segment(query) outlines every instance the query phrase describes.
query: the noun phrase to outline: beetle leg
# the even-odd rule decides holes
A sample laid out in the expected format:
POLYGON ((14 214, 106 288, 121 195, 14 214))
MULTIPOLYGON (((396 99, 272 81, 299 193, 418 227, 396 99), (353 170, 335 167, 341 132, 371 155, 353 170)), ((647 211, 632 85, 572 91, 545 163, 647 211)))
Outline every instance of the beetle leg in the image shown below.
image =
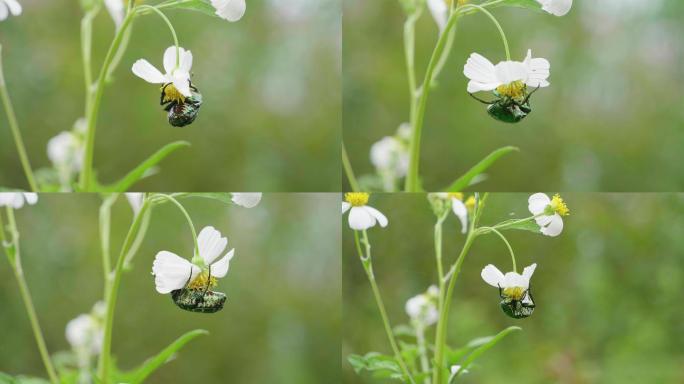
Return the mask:
POLYGON ((528 94, 522 103, 523 105, 527 103, 532 95, 541 88, 538 86, 532 91, 528 94))
POLYGON ((190 269, 190 274, 187 281, 186 282, 184 286, 184 289, 189 284, 192 277, 192 266, 190 269))
POLYGON ((486 101, 477 97, 473 94, 472 93, 468 93, 471 97, 480 102, 487 105, 491 105, 495 103, 497 101, 486 101))
POLYGON ((164 99, 165 93, 166 88, 172 83, 167 83, 162 87, 160 101, 160 105, 164 105, 165 103, 164 99))

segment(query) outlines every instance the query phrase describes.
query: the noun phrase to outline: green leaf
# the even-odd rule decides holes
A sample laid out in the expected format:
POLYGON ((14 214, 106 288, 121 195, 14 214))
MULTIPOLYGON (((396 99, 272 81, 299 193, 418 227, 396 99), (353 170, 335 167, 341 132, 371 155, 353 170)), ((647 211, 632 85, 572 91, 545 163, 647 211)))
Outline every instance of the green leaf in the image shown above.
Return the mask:
POLYGON ((370 352, 363 356, 354 354, 348 356, 348 360, 357 374, 358 374, 365 370, 371 372, 375 378, 396 378, 401 380, 403 377, 400 366, 393 357, 381 354, 377 352, 370 352))
POLYGON ((181 148, 190 146, 190 143, 185 141, 177 141, 166 145, 159 150, 130 172, 118 182, 112 185, 103 188, 105 192, 126 192, 130 187, 143 178, 151 171, 154 166, 176 150, 181 148))
POLYGON ((211 16, 217 17, 216 13, 216 9, 212 6, 210 0, 194 0, 190 1, 186 1, 164 8, 169 9, 174 9, 195 11, 211 16))
POLYGON ((14 377, 10 375, 0 372, 0 384, 49 384, 51 383, 47 380, 40 378, 22 376, 18 376, 14 377))
POLYGON ((495 7, 508 6, 524 8, 529 9, 535 11, 542 11, 542 6, 538 1, 534 0, 507 0, 499 4, 494 5, 493 8, 495 7))
POLYGON ((413 327, 407 324, 400 324, 402 325, 398 325, 393 328, 393 332, 395 336, 402 337, 400 336, 416 338, 415 337, 417 336, 413 327))
POLYGON ((123 377, 116 378, 115 382, 124 382, 130 384, 136 384, 141 383, 151 374, 160 367, 171 359, 176 352, 186 344, 195 338, 201 335, 207 335, 209 332, 205 330, 198 329, 186 333, 180 337, 154 357, 147 360, 138 368, 130 372, 124 374, 123 377))
POLYGON ((516 147, 509 146, 507 147, 500 148, 491 153, 462 176, 445 189, 447 192, 458 192, 462 191, 469 186, 474 179, 485 171, 491 166, 500 158, 505 155, 510 153, 519 151, 520 150, 516 147))
POLYGON ((448 363, 447 365, 450 366, 458 364, 464 357, 470 353, 475 349, 485 344, 491 340, 494 336, 488 336, 486 337, 480 337, 472 340, 462 347, 457 349, 452 349, 447 346, 445 352, 445 356, 448 363))
POLYGON ((230 205, 236 205, 232 200, 232 195, 229 193, 186 193, 188 194, 183 194, 178 197, 182 197, 180 198, 195 197, 211 199, 230 205))
POLYGON ((475 360, 488 350, 493 347, 509 334, 513 332, 522 330, 522 328, 515 326, 510 326, 494 336, 481 339, 478 343, 483 342, 484 343, 480 345, 471 353, 468 356, 461 365, 461 369, 456 375, 457 378, 461 373, 470 368, 470 367, 475 360))
POLYGON ((532 232, 537 233, 541 233, 541 228, 534 220, 518 219, 511 220, 505 221, 496 225, 495 228, 499 230, 519 230, 532 232))

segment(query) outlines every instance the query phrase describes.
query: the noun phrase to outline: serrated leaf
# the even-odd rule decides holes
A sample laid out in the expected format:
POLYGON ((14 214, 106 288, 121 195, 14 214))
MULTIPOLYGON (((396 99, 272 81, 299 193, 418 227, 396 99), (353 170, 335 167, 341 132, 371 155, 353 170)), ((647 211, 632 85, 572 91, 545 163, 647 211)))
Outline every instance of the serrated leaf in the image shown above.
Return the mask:
POLYGON ((115 382, 124 382, 128 384, 135 384, 142 383, 147 377, 172 358, 175 353, 186 344, 195 338, 201 335, 206 335, 210 333, 205 330, 198 329, 186 333, 180 337, 154 357, 147 360, 139 367, 131 372, 125 373, 120 377, 116 378, 115 382))
POLYGON ((494 151, 474 166, 465 174, 455 181, 444 190, 448 192, 461 192, 471 184, 475 178, 484 172, 503 156, 510 153, 519 151, 520 150, 516 147, 509 146, 507 147, 500 148, 494 151))
POLYGON ((461 365, 461 368, 458 372, 455 377, 457 377, 463 372, 469 369, 473 362, 478 358, 484 353, 493 347, 502 340, 508 335, 513 332, 522 330, 522 328, 515 326, 510 326, 497 334, 487 339, 490 339, 472 351, 467 357, 461 365))
POLYGON ((177 141, 166 145, 156 152, 143 162, 131 171, 123 178, 118 182, 110 186, 103 187, 103 192, 125 192, 133 185, 140 180, 145 177, 150 170, 165 158, 173 152, 181 148, 190 146, 190 143, 185 141, 177 141))
POLYGON ((170 6, 164 8, 168 9, 172 9, 187 10, 199 12, 211 16, 216 17, 216 10, 211 4, 209 0, 192 0, 190 1, 186 1, 170 6))

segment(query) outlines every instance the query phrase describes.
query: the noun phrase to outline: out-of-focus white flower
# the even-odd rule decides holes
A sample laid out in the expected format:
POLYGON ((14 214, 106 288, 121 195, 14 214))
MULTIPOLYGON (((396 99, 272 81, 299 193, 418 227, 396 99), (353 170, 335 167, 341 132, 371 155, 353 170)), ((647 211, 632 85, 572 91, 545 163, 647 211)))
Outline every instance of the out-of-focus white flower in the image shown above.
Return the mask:
POLYGON ((107 9, 109 13, 115 24, 117 31, 121 26, 125 16, 125 5, 123 0, 105 0, 104 2, 107 9))
POLYGON ((153 263, 152 273, 155 277, 156 290, 162 294, 167 294, 174 290, 186 287, 194 289, 207 289, 217 285, 217 278, 222 278, 228 273, 230 260, 234 257, 234 249, 229 250, 220 260, 215 261, 227 247, 228 241, 220 232, 213 227, 209 226, 202 229, 198 237, 199 257, 193 257, 192 262, 169 251, 162 251, 158 252, 153 263))
POLYGON ((145 59, 139 59, 132 65, 132 70, 135 75, 152 84, 161 84, 168 85, 165 91, 165 95, 172 100, 184 100, 184 97, 189 97, 192 95, 190 87, 190 73, 193 62, 193 56, 191 51, 187 51, 181 47, 178 48, 179 56, 178 66, 176 66, 177 62, 177 50, 176 46, 172 46, 166 49, 163 58, 163 65, 166 72, 167 73, 163 74, 145 59))
POLYGON ((104 302, 97 302, 94 306, 90 314, 82 314, 71 320, 66 327, 66 338, 72 347, 79 355, 84 354, 87 356, 100 354, 104 333, 102 326, 102 320, 104 316, 105 306, 104 302))
POLYGON ((440 33, 443 31, 446 26, 448 19, 449 9, 449 5, 446 0, 427 0, 427 5, 431 13, 433 18, 438 26, 440 33))
POLYGON ((9 14, 16 16, 20 15, 22 12, 22 8, 20 4, 15 0, 0 0, 0 22, 8 18, 9 14))
POLYGON ((242 206, 246 208, 252 208, 259 204, 262 197, 262 193, 239 193, 235 192, 231 194, 233 203, 242 206))
POLYGON ((441 192, 434 194, 442 199, 451 201, 451 207, 453 212, 457 217, 461 223, 462 233, 466 233, 468 229, 468 208, 474 206, 475 200, 472 196, 464 201, 464 197, 463 193, 457 192, 447 193, 441 192))
POLYGON ((521 98, 525 96, 526 87, 539 88, 547 87, 551 84, 547 80, 550 74, 550 64, 548 60, 541 58, 533 58, 529 49, 527 55, 523 62, 513 61, 504 61, 495 65, 483 56, 476 53, 471 54, 464 67, 464 75, 470 80, 466 90, 471 93, 496 90, 499 95, 514 98, 521 98))
POLYGON ((372 227, 378 222, 382 228, 388 226, 388 221, 384 214, 372 207, 366 205, 370 196, 368 193, 358 192, 351 192, 349 193, 345 193, 345 201, 342 202, 342 214, 349 210, 348 222, 351 229, 356 230, 365 230, 372 227))
POLYGON ((11 207, 17 209, 23 207, 25 202, 31 205, 37 204, 38 199, 38 193, 16 192, 0 192, 0 207, 5 206, 11 207))
POLYGON ((535 0, 542 5, 542 9, 547 12, 556 16, 563 16, 567 14, 570 10, 572 6, 573 0, 535 0))
POLYGON ((567 216, 570 212, 563 199, 557 194, 550 198, 545 193, 537 193, 530 196, 528 200, 528 208, 531 213, 536 216, 535 221, 541 228, 541 233, 548 236, 554 237, 559 235, 563 229, 563 221, 562 216, 567 216))
POLYGON ((481 273, 482 279, 488 284, 494 287, 500 288, 505 296, 518 300, 528 299, 526 292, 529 288, 530 280, 536 268, 537 264, 535 263, 524 268, 522 275, 515 272, 508 272, 504 275, 498 268, 491 264, 484 267, 481 273))
POLYGON ((144 193, 134 193, 128 192, 130 193, 125 193, 125 195, 135 215, 137 215, 142 207, 143 202, 144 198, 144 193))
POLYGON ((424 293, 414 296, 407 301, 405 307, 406 312, 413 322, 417 322, 424 326, 429 326, 435 324, 439 318, 439 313, 436 304, 438 298, 439 292, 438 288, 433 285, 424 293))
POLYGON ((228 21, 233 22, 240 20, 244 16, 246 9, 246 4, 245 0, 211 0, 211 4, 216 10, 216 15, 228 21))
POLYGON ((379 172, 390 172, 396 177, 403 177, 408 173, 409 159, 409 154, 406 145, 396 137, 386 136, 371 146, 370 154, 371 162, 379 172))
POLYGON ((78 172, 82 167, 84 155, 84 150, 81 138, 76 134, 70 131, 63 131, 48 141, 47 148, 48 157, 55 167, 59 170, 64 170, 68 172, 78 172))

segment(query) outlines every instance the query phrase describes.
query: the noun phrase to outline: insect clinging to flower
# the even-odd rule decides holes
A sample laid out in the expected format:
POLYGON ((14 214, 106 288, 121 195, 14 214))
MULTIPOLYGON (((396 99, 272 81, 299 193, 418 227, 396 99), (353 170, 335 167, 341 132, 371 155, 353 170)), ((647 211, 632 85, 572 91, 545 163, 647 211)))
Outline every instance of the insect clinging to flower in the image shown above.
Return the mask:
POLYGON ((512 318, 519 319, 526 318, 532 315, 536 306, 533 299, 530 286, 530 279, 536 268, 536 263, 524 268, 522 275, 515 272, 509 272, 504 275, 500 270, 493 265, 489 264, 481 271, 481 276, 486 283, 499 289, 499 295, 501 299, 500 306, 505 314, 512 318))
POLYGON ((470 79, 467 90, 471 97, 487 105, 487 111, 490 116, 499 121, 507 123, 517 123, 521 121, 531 113, 530 97, 539 89, 551 85, 547 80, 550 74, 550 63, 544 58, 533 58, 529 49, 524 62, 510 61, 499 62, 496 66, 482 56, 476 53, 471 54, 464 68, 464 75, 470 79), (478 98, 473 94, 480 91, 492 91, 495 97, 491 102, 478 98))

